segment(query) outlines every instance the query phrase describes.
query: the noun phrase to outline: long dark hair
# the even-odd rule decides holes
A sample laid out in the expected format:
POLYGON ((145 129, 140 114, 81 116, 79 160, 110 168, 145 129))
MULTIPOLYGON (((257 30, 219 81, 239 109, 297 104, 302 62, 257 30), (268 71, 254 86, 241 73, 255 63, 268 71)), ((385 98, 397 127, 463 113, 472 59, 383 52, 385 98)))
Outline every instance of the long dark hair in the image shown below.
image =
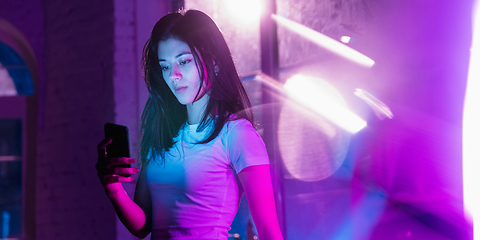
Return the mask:
POLYGON ((198 144, 207 143, 216 138, 226 122, 233 119, 244 118, 253 123, 253 115, 250 102, 236 70, 230 51, 221 32, 213 20, 204 13, 196 10, 190 10, 185 12, 171 13, 161 18, 153 28, 150 38, 144 46, 143 55, 143 71, 146 85, 150 94, 142 115, 141 142, 140 151, 143 167, 160 156, 164 164, 165 153, 175 144, 173 139, 178 133, 183 124, 187 122, 187 113, 186 106, 180 104, 169 88, 164 80, 158 59, 157 50, 159 42, 172 38, 185 42, 189 46, 194 57, 201 81, 199 92, 202 91, 203 81, 207 80, 209 99, 204 115, 196 131, 202 131, 213 120, 214 127, 209 136, 198 144), (203 69, 206 69, 206 77, 203 69))

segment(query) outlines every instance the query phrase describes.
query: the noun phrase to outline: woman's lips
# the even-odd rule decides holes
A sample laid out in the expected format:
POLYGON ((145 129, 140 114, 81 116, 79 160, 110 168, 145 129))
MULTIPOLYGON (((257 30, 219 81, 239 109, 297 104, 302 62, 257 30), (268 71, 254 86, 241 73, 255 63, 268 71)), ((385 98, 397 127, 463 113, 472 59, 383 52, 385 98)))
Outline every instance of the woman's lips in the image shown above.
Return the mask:
POLYGON ((175 93, 179 94, 180 93, 184 93, 182 92, 186 91, 187 87, 185 86, 179 86, 181 87, 176 87, 175 89, 175 93))

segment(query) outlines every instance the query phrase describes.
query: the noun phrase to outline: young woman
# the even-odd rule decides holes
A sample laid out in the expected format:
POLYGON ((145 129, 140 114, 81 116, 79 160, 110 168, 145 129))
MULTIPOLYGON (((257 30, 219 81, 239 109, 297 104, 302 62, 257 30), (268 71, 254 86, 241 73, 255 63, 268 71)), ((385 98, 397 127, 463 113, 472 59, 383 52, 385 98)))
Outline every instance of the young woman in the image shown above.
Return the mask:
POLYGON ((120 219, 133 235, 142 238, 152 232, 151 239, 227 239, 230 226, 238 207, 241 196, 245 193, 260 240, 283 239, 278 224, 270 175, 269 162, 264 143, 252 126, 253 116, 250 103, 235 68, 230 52, 220 31, 211 18, 199 11, 191 10, 184 13, 167 14, 157 22, 144 49, 144 76, 150 95, 142 116, 141 167, 133 202, 122 187, 121 182, 130 182, 134 178, 121 175, 138 173, 140 169, 119 167, 118 165, 136 162, 130 158, 106 158, 105 147, 112 141, 106 138, 98 146, 99 157, 97 168, 100 179, 120 219))

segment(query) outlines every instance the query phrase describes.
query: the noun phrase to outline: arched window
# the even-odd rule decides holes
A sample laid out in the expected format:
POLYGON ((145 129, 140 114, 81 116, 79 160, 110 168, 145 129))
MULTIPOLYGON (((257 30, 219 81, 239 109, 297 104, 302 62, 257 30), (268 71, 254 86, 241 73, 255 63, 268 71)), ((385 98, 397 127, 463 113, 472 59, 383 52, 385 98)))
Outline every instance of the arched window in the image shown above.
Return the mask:
POLYGON ((30 95, 33 94, 33 89, 32 78, 30 72, 28 68, 25 64, 22 58, 10 47, 6 44, 0 41, 0 96, 30 95))
POLYGON ((30 45, 21 32, 8 22, 0 18, 0 194, 0 239, 22 239, 32 234, 32 226, 34 226, 35 194, 33 186, 35 181, 35 170, 31 167, 36 160, 36 127, 37 119, 36 115, 37 101, 33 80, 37 78, 36 61, 30 45))

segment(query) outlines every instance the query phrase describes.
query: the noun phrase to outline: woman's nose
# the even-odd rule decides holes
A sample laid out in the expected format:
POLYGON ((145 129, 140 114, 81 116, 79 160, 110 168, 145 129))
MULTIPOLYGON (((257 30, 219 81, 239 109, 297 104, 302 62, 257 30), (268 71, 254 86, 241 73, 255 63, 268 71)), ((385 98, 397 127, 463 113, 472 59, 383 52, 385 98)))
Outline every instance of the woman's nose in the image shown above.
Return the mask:
POLYGON ((171 76, 170 75, 171 80, 180 80, 181 78, 181 73, 178 65, 176 64, 175 63, 172 67, 171 76))

